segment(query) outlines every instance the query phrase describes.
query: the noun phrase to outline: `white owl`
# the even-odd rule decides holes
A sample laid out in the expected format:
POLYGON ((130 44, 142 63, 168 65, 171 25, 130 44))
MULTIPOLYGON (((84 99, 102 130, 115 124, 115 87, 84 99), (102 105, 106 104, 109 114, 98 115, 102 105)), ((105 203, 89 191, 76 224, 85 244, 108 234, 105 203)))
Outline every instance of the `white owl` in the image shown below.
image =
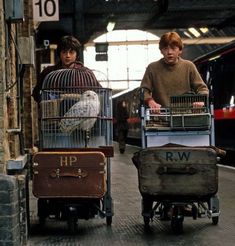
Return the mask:
POLYGON ((100 111, 100 103, 98 95, 94 91, 88 90, 81 95, 79 102, 75 103, 65 114, 64 116, 65 118, 61 120, 60 123, 60 129, 62 132, 71 133, 76 129, 84 130, 88 130, 92 128, 96 122, 97 118, 96 118, 100 111), (73 118, 66 118, 67 117, 75 117, 73 118))

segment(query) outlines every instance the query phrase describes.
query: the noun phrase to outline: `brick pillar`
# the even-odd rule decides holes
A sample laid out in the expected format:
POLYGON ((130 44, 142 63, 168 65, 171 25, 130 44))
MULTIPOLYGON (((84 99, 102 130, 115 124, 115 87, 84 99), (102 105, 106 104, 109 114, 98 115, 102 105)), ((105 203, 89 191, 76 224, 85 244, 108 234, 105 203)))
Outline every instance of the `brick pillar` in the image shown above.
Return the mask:
POLYGON ((27 217, 27 195, 28 197, 27 190, 27 184, 26 186, 27 179, 27 175, 22 174, 13 176, 9 175, 0 174, 0 245, 13 246, 20 246, 27 245, 28 236, 27 217))
POLYGON ((19 201, 18 182, 16 177, 0 174, 0 245, 16 246, 20 246, 21 245, 20 238, 20 234, 19 211, 19 201))

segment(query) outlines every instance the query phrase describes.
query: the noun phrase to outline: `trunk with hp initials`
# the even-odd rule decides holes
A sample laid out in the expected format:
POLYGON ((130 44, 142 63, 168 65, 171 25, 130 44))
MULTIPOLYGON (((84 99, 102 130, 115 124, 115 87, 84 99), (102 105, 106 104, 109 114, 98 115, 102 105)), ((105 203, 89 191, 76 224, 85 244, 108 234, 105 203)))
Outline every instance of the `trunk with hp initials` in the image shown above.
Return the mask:
POLYGON ((165 196, 178 199, 187 197, 188 198, 207 198, 217 193, 218 187, 217 152, 209 147, 179 147, 152 147, 144 149, 136 153, 134 157, 134 161, 138 169, 139 187, 140 191, 143 196, 148 196, 165 197, 165 196))
POLYGON ((92 152, 39 152, 34 156, 33 163, 33 194, 39 198, 101 198, 105 195, 106 189, 106 160, 105 155, 101 152, 92 152))

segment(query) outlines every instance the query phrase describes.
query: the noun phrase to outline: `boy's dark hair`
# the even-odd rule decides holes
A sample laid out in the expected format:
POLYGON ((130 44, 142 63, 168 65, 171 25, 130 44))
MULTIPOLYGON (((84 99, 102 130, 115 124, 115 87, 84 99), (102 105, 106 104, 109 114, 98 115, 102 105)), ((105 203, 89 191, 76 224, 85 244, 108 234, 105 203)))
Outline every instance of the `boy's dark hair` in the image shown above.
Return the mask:
POLYGON ((163 34, 159 42, 159 48, 160 50, 164 48, 169 46, 172 47, 179 47, 180 50, 184 49, 183 48, 183 43, 179 35, 177 34, 179 33, 173 32, 168 32, 164 34, 163 34))
POLYGON ((63 50, 67 51, 70 50, 75 50, 79 55, 79 49, 81 45, 80 43, 75 37, 71 36, 63 36, 58 44, 57 49, 56 51, 58 56, 60 56, 60 52, 63 50))

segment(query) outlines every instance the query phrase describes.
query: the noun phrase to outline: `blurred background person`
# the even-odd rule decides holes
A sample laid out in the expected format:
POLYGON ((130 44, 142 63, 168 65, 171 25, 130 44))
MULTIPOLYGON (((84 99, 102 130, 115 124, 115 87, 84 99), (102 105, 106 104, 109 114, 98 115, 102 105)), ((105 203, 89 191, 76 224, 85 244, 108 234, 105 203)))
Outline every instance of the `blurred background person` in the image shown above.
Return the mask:
POLYGON ((129 116, 128 114, 126 102, 124 101, 120 101, 117 105, 117 114, 116 118, 117 122, 117 132, 119 148, 120 153, 122 154, 125 152, 127 136, 129 127, 128 126, 128 122, 127 120, 129 116))

